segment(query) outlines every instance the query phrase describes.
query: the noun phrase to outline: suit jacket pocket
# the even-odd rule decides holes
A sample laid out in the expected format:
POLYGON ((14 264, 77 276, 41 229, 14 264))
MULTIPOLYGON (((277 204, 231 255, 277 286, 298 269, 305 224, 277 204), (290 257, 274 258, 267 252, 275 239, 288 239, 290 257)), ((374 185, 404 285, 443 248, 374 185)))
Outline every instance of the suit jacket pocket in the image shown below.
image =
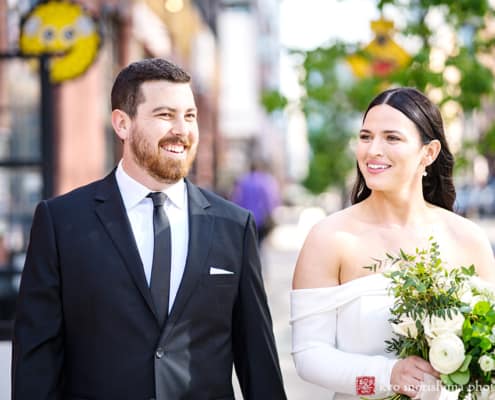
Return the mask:
POLYGON ((203 281, 203 285, 205 292, 205 296, 210 299, 214 303, 217 310, 217 314, 220 316, 228 315, 231 311, 238 291, 238 276, 235 274, 220 274, 216 275, 205 275, 203 281))
POLYGON ((235 274, 220 274, 216 275, 210 275, 206 278, 206 282, 209 284, 216 285, 233 285, 237 282, 237 278, 235 274))

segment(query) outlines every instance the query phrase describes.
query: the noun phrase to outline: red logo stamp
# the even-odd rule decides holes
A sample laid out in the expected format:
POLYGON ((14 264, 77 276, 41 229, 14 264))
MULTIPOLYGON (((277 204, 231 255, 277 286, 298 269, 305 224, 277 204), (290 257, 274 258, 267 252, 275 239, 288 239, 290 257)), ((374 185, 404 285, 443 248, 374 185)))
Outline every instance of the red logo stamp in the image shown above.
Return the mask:
POLYGON ((365 396, 374 395, 375 393, 375 377, 373 376, 359 376, 357 377, 356 378, 356 394, 361 396, 365 396))

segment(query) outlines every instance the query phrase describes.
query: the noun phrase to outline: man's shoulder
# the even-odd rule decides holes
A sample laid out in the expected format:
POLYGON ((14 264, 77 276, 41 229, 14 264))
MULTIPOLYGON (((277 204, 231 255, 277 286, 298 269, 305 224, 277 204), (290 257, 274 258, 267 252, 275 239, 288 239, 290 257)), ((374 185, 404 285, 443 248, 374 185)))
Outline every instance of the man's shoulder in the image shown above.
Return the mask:
POLYGON ((87 184, 73 189, 67 192, 51 198, 46 200, 50 206, 57 206, 65 204, 71 204, 75 202, 83 201, 93 199, 97 193, 99 188, 101 188, 104 183, 109 183, 112 177, 113 172, 101 179, 93 181, 87 184))

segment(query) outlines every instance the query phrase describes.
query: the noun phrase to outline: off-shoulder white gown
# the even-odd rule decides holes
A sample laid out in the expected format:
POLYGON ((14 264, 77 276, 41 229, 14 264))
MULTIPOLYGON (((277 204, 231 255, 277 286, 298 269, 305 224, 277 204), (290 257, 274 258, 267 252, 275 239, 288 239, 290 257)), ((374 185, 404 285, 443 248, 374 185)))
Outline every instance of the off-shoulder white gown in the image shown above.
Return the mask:
POLYGON ((393 355, 385 351, 385 341, 393 336, 389 320, 393 298, 388 295, 389 279, 378 273, 356 279, 335 287, 292 290, 291 295, 291 320, 293 332, 293 357, 299 374, 303 379, 330 389, 338 400, 356 399, 360 397, 377 398, 392 394, 390 386, 390 374, 396 361, 393 355))
MULTIPOLYGON (((291 295, 291 314, 293 350, 293 357, 299 375, 306 380, 329 389, 332 393, 329 399, 342 400, 352 400, 360 398, 382 398, 393 394, 390 384, 390 375, 396 360, 394 355, 385 351, 386 346, 385 341, 392 337, 392 330, 389 320, 391 315, 389 310, 393 304, 393 300, 388 291, 390 280, 378 273, 353 280, 335 287, 292 290, 291 295)), ((416 398, 423 400, 452 400, 457 399, 458 392, 450 392, 443 388, 439 391, 439 381, 430 375, 425 374, 423 385, 416 398)))

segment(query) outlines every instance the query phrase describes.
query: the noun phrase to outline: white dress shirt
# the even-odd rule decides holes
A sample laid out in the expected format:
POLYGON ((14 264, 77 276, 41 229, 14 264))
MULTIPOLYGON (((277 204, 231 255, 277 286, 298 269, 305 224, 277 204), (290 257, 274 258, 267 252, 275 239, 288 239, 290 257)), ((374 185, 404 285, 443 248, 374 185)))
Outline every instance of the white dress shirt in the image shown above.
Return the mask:
MULTIPOLYGON (((116 179, 133 233, 142 262, 147 282, 150 284, 154 243, 153 222, 153 201, 146 196, 152 191, 132 178, 124 171, 121 160, 118 165, 116 172, 116 179)), ((188 207, 187 188, 183 179, 163 191, 167 196, 164 208, 170 222, 171 232, 171 265, 169 301, 169 313, 173 305, 184 272, 187 255, 189 237, 188 220, 188 207)))

